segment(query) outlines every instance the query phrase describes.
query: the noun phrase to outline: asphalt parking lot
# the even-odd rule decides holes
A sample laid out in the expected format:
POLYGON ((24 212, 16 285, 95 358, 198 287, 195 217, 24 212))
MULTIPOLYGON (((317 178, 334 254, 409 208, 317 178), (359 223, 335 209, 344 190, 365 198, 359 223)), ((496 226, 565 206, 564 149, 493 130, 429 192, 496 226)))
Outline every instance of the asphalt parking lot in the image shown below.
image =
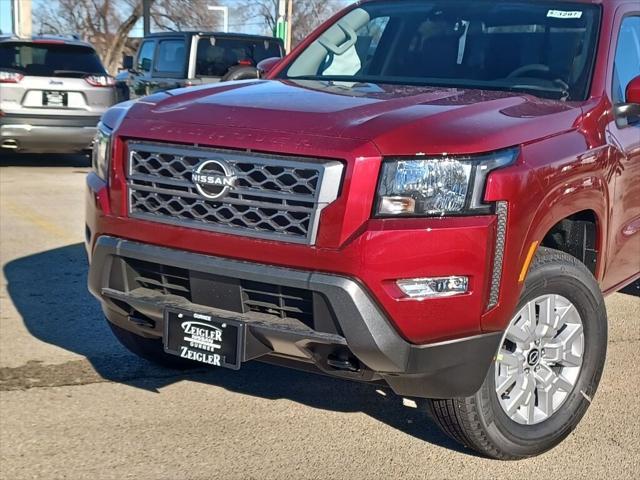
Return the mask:
POLYGON ((330 478, 638 478, 640 474, 640 361, 640 287, 609 297, 610 332, 609 351, 604 377, 594 403, 581 424, 560 447, 536 459, 519 462, 498 462, 480 458, 450 441, 431 423, 418 402, 418 409, 403 405, 402 399, 371 386, 350 383, 255 363, 247 364, 240 372, 203 370, 186 373, 159 369, 139 360, 118 345, 85 288, 86 262, 83 244, 83 191, 87 160, 82 157, 1 157, 0 162, 0 258, 3 266, 0 293, 0 478, 135 479, 330 478))

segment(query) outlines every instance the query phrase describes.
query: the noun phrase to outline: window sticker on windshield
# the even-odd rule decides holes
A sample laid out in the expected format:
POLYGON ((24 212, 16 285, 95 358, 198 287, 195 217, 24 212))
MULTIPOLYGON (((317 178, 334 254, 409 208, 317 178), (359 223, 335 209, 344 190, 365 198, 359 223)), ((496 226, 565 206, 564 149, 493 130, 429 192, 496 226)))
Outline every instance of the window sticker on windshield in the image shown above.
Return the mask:
POLYGON ((578 19, 582 18, 583 12, 581 11, 569 11, 553 10, 549 10, 547 16, 548 18, 571 19, 578 19))

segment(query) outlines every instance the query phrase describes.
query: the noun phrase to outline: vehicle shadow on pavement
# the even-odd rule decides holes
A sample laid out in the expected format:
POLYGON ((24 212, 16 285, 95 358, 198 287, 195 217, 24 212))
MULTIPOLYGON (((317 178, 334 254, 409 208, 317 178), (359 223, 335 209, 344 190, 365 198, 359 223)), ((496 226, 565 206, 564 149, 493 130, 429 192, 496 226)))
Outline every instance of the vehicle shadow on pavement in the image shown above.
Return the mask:
POLYGON ((618 292, 628 295, 638 297, 640 297, 640 280, 637 280, 637 281, 629 285, 623 289, 618 292))
POLYGON ((151 391, 185 380, 209 384, 242 394, 269 399, 286 399, 318 409, 342 412, 362 412, 396 429, 430 443, 471 455, 476 454, 464 449, 440 432, 427 415, 423 401, 418 401, 416 408, 405 406, 402 399, 392 393, 389 389, 367 384, 350 382, 255 362, 248 363, 239 371, 200 369, 184 372, 169 370, 154 366, 128 352, 116 340, 106 323, 98 304, 88 292, 86 286, 87 259, 83 244, 76 244, 24 257, 8 263, 4 269, 9 294, 30 333, 39 340, 85 357, 92 364, 89 369, 85 360, 71 361, 60 366, 33 365, 24 375, 29 377, 26 385, 20 385, 19 373, 13 372, 14 388, 27 388, 33 386, 79 385, 107 380, 151 391), (84 364, 87 368, 78 368, 78 363, 84 364))
POLYGON ((80 154, 75 155, 51 154, 18 154, 10 152, 0 152, 0 167, 70 167, 85 168, 91 165, 91 160, 89 156, 80 154))

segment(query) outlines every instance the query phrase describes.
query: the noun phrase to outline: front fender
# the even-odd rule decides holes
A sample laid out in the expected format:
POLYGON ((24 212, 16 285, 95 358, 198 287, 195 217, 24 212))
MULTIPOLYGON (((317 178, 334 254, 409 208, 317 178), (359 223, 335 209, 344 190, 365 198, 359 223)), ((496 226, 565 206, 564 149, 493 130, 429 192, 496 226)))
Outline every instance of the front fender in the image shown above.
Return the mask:
POLYGON ((596 220, 596 247, 598 251, 596 270, 596 278, 601 281, 604 271, 606 243, 607 220, 606 207, 609 202, 609 190, 605 181, 599 176, 593 175, 563 183, 549 193, 540 206, 534 217, 531 228, 525 240, 525 246, 529 246, 534 242, 542 243, 547 233, 557 224, 566 218, 583 211, 590 211, 594 213, 596 220))
POLYGON ((607 222, 610 191, 606 176, 609 155, 607 148, 601 147, 590 150, 586 145, 582 136, 575 131, 531 145, 523 147, 519 175, 511 174, 507 171, 494 177, 495 186, 488 191, 490 201, 508 200, 510 206, 506 248, 501 288, 500 303, 496 309, 485 314, 482 320, 483 332, 503 330, 507 325, 517 305, 524 283, 521 279, 522 274, 528 267, 533 246, 538 247, 552 228, 562 220, 582 211, 591 211, 595 214, 598 256, 596 276, 600 281, 604 274, 607 222), (514 181, 516 176, 527 181, 514 181))

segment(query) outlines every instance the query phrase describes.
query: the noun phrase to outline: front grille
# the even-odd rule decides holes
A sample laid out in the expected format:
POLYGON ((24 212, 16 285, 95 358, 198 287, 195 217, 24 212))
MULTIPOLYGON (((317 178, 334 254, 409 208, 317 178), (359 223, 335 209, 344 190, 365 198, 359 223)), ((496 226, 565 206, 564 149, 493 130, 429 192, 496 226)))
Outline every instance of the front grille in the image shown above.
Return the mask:
POLYGON ((304 158, 288 158, 250 153, 243 153, 196 147, 189 147, 130 141, 128 145, 129 157, 128 173, 129 213, 131 217, 193 228, 299 243, 314 244, 320 212, 337 198, 343 167, 340 162, 315 160, 304 158), (235 185, 221 198, 213 200, 201 195, 191 177, 199 165, 211 160, 217 160, 227 165, 235 179, 235 185))
POLYGON ((137 260, 128 260, 128 265, 133 273, 132 278, 134 285, 156 291, 158 291, 166 295, 176 295, 184 298, 190 301, 190 283, 189 272, 183 269, 145 262, 137 260))
POLYGON ((242 280, 241 287, 242 301, 245 311, 263 313, 277 316, 283 319, 290 318, 294 318, 301 321, 307 325, 311 325, 313 320, 313 312, 312 293, 309 291, 276 285, 272 285, 242 280))
POLYGON ((246 315, 258 314, 261 318, 277 320, 295 320, 310 328, 337 334, 338 328, 327 328, 327 325, 336 325, 324 296, 309 290, 247 280, 226 277, 129 258, 115 258, 108 287, 126 294, 141 288, 166 295, 178 296, 192 303, 246 315))

